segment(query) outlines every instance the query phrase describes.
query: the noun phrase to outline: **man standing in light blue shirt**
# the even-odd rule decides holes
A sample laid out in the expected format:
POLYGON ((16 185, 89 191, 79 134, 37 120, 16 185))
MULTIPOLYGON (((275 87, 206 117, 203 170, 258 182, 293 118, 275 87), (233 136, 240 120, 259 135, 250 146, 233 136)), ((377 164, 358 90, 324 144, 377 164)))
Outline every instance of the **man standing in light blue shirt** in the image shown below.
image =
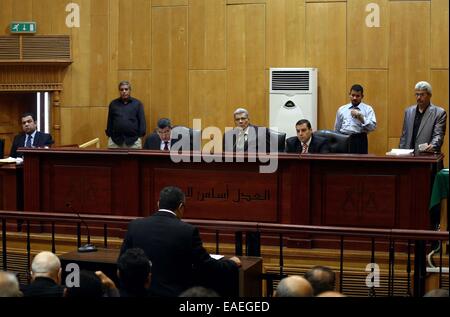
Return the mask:
POLYGON ((349 95, 350 97, 351 103, 342 106, 337 110, 335 125, 335 131, 343 134, 350 135, 349 153, 364 154, 368 154, 368 146, 367 133, 376 130, 376 119, 374 110, 371 106, 361 102, 364 96, 363 93, 363 87, 357 83, 351 87, 349 95))

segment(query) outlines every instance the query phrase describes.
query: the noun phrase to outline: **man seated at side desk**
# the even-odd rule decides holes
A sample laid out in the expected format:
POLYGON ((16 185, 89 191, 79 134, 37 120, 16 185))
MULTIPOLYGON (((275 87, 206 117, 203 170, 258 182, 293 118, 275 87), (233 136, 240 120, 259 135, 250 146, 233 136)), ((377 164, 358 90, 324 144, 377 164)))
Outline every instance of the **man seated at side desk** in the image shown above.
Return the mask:
POLYGON ((22 157, 22 153, 16 151, 20 147, 42 147, 49 146, 54 143, 54 142, 50 134, 37 131, 37 125, 35 115, 31 113, 24 113, 21 118, 21 121, 23 133, 20 134, 15 137, 10 151, 10 157, 17 158, 22 157))

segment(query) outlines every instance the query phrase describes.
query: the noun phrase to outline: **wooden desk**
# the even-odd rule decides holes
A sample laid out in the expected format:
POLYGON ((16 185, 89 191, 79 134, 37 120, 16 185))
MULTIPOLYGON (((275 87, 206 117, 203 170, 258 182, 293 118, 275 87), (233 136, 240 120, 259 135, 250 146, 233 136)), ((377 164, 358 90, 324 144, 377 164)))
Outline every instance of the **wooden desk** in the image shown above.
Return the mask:
MULTIPOLYGON (((119 249, 100 249, 96 252, 82 253, 75 251, 63 254, 59 256, 62 265, 63 271, 66 274, 64 269, 68 263, 77 263, 80 267, 82 269, 93 271, 101 270, 117 284, 116 265, 119 253, 119 249)), ((235 296, 244 297, 262 297, 262 291, 261 275, 262 271, 262 258, 256 257, 250 257, 244 256, 240 258, 242 262, 242 266, 239 270, 238 290, 236 290, 235 296)), ((65 276, 63 276, 64 281, 65 276)))
POLYGON ((22 166, 18 166, 15 164, 7 163, 9 164, 0 164, 0 210, 5 210, 16 211, 23 210, 23 170, 22 166))
POLYGON ((442 161, 443 155, 411 157, 397 157, 366 155, 338 154, 328 155, 310 154, 301 156, 294 154, 281 154, 278 158, 278 169, 272 174, 259 174, 260 162, 221 162, 207 163, 197 156, 189 158, 196 163, 174 163, 169 154, 158 151, 135 150, 63 149, 54 148, 50 149, 24 149, 25 210, 48 212, 73 212, 66 205, 70 202, 73 209, 80 212, 110 215, 147 216, 155 211, 159 193, 164 186, 175 185, 184 190, 188 199, 184 217, 194 219, 208 219, 282 223, 287 224, 409 229, 429 229, 428 205, 430 200, 432 176, 438 163, 442 161))

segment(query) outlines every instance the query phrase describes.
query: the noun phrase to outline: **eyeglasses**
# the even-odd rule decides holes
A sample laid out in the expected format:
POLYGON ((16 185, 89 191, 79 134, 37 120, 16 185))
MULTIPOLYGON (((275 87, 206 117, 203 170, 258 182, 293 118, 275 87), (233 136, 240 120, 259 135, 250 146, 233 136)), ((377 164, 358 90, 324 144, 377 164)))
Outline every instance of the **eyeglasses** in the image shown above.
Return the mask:
POLYGON ((242 121, 240 120, 245 121, 249 119, 246 117, 241 117, 239 118, 235 118, 235 121, 242 121))
POLYGON ((428 95, 428 93, 424 92, 420 92, 422 93, 415 93, 415 96, 418 97, 422 97, 428 95))

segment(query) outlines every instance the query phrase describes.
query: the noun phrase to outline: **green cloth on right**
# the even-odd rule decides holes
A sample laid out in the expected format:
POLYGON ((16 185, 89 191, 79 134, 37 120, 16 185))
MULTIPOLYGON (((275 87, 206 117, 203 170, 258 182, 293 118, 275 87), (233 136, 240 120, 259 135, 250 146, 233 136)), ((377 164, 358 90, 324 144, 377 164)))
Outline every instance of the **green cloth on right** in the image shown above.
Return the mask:
POLYGON ((447 198, 449 193, 449 169, 447 168, 448 169, 443 169, 439 172, 436 175, 435 180, 433 186, 431 198, 429 207, 430 211, 432 208, 440 203, 442 199, 447 198))

